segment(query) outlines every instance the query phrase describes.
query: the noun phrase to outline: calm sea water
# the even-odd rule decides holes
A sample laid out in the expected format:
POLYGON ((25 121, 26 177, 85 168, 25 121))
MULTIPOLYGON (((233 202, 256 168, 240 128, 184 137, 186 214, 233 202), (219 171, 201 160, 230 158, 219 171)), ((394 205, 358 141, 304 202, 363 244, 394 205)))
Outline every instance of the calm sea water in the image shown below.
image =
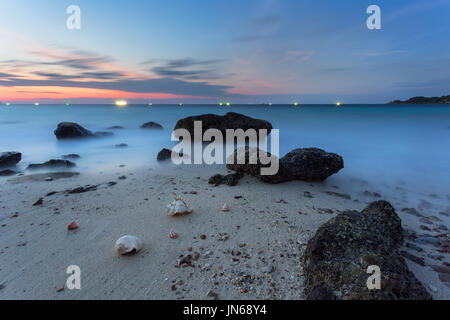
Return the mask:
POLYGON ((280 129, 280 156, 297 147, 317 147, 343 155, 346 168, 332 178, 334 183, 343 184, 358 179, 368 181, 379 188, 403 185, 421 194, 438 193, 448 200, 450 176, 450 107, 429 105, 421 106, 354 105, 341 107, 329 106, 282 106, 236 105, 229 107, 206 105, 186 105, 182 107, 163 105, 133 105, 123 108, 107 105, 74 105, 70 106, 42 105, 38 107, 27 105, 0 106, 0 151, 19 151, 23 153, 23 160, 19 167, 24 168, 27 164, 45 161, 71 152, 83 156, 78 162, 78 170, 95 168, 106 170, 122 163, 128 166, 156 165, 156 154, 164 147, 171 147, 170 135, 177 120, 187 116, 208 113, 224 114, 230 110, 270 121, 276 129, 280 129), (114 130, 114 135, 110 137, 77 141, 57 141, 53 133, 58 123, 63 121, 76 122, 93 131, 101 131, 113 125, 123 126, 124 130, 114 130), (149 121, 155 121, 165 126, 163 131, 146 130, 140 129, 140 125, 149 121), (128 148, 118 149, 113 146, 122 143, 129 144, 128 148))

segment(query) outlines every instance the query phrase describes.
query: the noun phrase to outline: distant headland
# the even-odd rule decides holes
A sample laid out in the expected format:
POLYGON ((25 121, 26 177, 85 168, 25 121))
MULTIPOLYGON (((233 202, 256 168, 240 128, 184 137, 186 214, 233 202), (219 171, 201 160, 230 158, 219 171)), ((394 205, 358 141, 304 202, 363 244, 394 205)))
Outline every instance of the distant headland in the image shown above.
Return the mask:
POLYGON ((388 103, 389 104, 450 104, 450 95, 446 95, 448 96, 436 97, 424 97, 422 96, 414 97, 404 101, 400 100, 395 100, 388 103))

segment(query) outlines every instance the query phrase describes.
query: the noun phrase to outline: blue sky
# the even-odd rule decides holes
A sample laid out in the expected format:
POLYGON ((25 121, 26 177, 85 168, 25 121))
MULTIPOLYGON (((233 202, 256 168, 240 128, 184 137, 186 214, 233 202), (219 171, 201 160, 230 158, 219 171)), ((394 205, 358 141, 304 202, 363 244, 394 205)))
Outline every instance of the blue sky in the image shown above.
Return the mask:
POLYGON ((450 94, 450 0, 406 1, 307 1, 293 0, 137 1, 73 0, 69 1, 3 0, 0 5, 0 101, 42 101, 58 103, 68 99, 77 102, 109 102, 122 97, 133 102, 192 102, 215 103, 226 99, 235 103, 290 103, 297 100, 306 103, 382 103, 395 99, 420 95, 437 96, 450 94), (382 30, 367 30, 367 6, 375 4, 381 8, 382 30), (68 30, 66 8, 73 3, 81 8, 81 30, 68 30))

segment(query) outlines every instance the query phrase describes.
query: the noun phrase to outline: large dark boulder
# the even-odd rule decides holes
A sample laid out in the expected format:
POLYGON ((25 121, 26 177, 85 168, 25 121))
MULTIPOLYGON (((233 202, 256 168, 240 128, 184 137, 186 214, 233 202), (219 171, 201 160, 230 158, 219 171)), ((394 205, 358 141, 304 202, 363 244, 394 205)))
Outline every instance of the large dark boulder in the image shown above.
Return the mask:
POLYGON ((63 122, 58 124, 57 128, 54 132, 55 136, 59 139, 67 139, 80 138, 93 137, 96 135, 95 134, 76 123, 70 122, 63 122))
POLYGON ((68 160, 62 160, 56 159, 58 160, 50 160, 46 162, 38 164, 31 164, 26 168, 29 169, 44 169, 63 168, 70 168, 75 166, 76 164, 68 160))
POLYGON ((18 152, 2 152, 0 155, 0 167, 14 166, 15 165, 19 162, 21 161, 22 154, 18 152))
MULTIPOLYGON (((234 171, 248 174, 253 176, 266 183, 280 183, 294 180, 309 181, 322 181, 331 175, 343 168, 343 160, 341 156, 333 153, 329 153, 317 148, 295 149, 287 154, 279 160, 279 169, 277 174, 273 175, 261 175, 261 168, 271 166, 262 164, 259 158, 259 152, 258 148, 253 148, 245 147, 245 161, 238 161, 238 150, 244 150, 240 148, 234 151, 234 163, 228 156, 227 163, 227 168, 234 171), (256 164, 250 164, 250 157, 257 159, 256 164)), ((272 156, 270 153, 267 153, 268 158, 272 156)))
POLYGON ((319 228, 314 237, 309 240, 306 250, 302 260, 305 279, 305 299, 322 300, 341 299, 345 300, 392 299, 421 299, 431 299, 430 295, 419 281, 409 269, 400 252, 403 241, 403 232, 400 219, 391 204, 385 201, 379 201, 369 204, 362 212, 352 211, 345 211, 329 221, 319 228), (381 289, 368 290, 367 281, 371 274, 367 273, 368 266, 379 266, 381 273, 381 289))
POLYGON ((163 129, 162 125, 161 125, 158 123, 150 121, 150 122, 145 123, 142 125, 141 126, 142 129, 163 129))
POLYGON ((288 170, 288 174, 293 180, 310 181, 322 181, 341 170, 345 166, 342 157, 334 153, 329 153, 317 148, 305 148, 303 149, 297 149, 293 150, 284 156, 281 160, 282 166, 288 170))
POLYGON ((226 129, 242 129, 245 131, 249 129, 253 129, 257 130, 262 129, 267 129, 269 134, 272 129, 272 124, 267 121, 253 118, 241 114, 230 112, 223 116, 212 114, 208 114, 188 117, 180 120, 176 123, 174 130, 179 129, 187 129, 193 138, 194 132, 194 121, 202 121, 202 127, 203 131, 202 134, 209 129, 219 129, 225 137, 226 129))

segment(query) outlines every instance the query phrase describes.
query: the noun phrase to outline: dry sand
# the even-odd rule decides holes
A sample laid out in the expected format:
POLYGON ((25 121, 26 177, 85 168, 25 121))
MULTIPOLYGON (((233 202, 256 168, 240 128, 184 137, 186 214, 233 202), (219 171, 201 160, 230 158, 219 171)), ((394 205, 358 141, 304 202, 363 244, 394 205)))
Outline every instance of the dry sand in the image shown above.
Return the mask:
MULTIPOLYGON (((42 182, 46 175, 34 177, 33 181, 21 176, 19 180, 1 179, 0 187, 0 299, 211 299, 217 295, 219 299, 302 299, 302 270, 300 260, 307 243, 319 226, 341 211, 347 209, 362 210, 371 199, 362 199, 360 186, 351 191, 333 186, 333 178, 321 183, 292 182, 276 185, 266 185, 247 175, 236 187, 207 185, 208 178, 216 173, 226 173, 225 167, 177 167, 169 164, 151 168, 116 167, 110 172, 83 172, 78 176, 42 182), (126 234, 138 236, 144 241, 143 251, 129 256, 118 256, 113 247, 116 240, 126 234), (165 206, 173 200, 173 195, 181 195, 195 212, 181 217, 168 217, 165 206), (65 269, 70 265, 78 265, 81 269, 81 290, 58 289, 64 287, 68 276, 65 269), (116 185, 80 194, 59 193, 45 197, 50 192, 110 182, 115 181, 116 185), (176 266, 179 258, 188 254, 193 255, 192 266, 176 266), (66 225, 75 220, 80 228, 69 232, 66 225), (169 239, 169 232, 173 228, 179 235, 179 239, 169 239), (350 193, 350 200, 328 192, 350 193), (229 205, 231 212, 220 211, 224 202, 229 205), (39 206, 31 205, 42 196, 43 204, 39 206), (304 197, 304 191, 310 191, 312 198, 304 197), (121 180, 117 178, 124 175, 128 178, 121 180)), ((429 266, 422 267, 408 260, 411 269, 435 298, 450 299, 449 290, 429 266)), ((414 225, 416 218, 397 211, 407 225, 414 225)))

